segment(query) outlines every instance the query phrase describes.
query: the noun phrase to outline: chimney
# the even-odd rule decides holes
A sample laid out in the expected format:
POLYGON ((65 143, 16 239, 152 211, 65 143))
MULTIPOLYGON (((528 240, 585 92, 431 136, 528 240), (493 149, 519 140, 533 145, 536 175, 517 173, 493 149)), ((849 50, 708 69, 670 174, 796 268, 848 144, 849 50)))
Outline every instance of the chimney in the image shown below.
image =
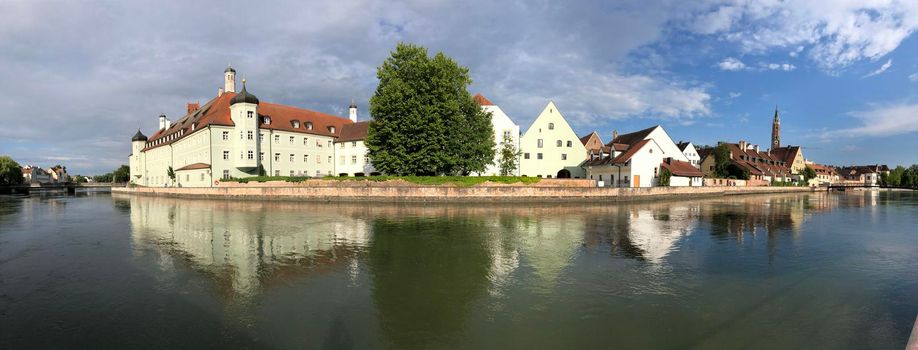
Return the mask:
POLYGON ((740 140, 738 145, 739 145, 740 150, 745 151, 747 146, 747 145, 746 141, 742 140, 740 140))
POLYGON ((217 97, 222 96, 223 92, 224 94, 224 90, 221 86, 219 89, 218 87, 218 92, 217 97))
POLYGON ((196 102, 197 103, 187 103, 187 113, 191 113, 194 112, 200 108, 200 104, 196 102))
POLYGON ((618 134, 617 130, 613 130, 612 135, 613 140, 611 141, 614 142, 616 138, 617 140, 618 134))
POLYGON ((159 130, 162 130, 166 128, 166 125, 168 120, 164 114, 161 114, 159 117, 159 130))
POLYGON ((755 145, 754 147, 754 151, 757 153, 761 152, 760 151, 760 149, 759 145, 755 145))

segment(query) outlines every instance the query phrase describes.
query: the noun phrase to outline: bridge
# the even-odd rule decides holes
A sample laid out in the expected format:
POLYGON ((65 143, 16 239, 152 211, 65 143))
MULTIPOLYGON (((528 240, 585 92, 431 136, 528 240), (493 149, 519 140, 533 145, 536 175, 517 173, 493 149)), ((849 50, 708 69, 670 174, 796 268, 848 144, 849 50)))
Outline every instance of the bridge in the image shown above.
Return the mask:
POLYGON ((77 189, 109 189, 112 187, 122 187, 126 185, 123 183, 54 183, 52 184, 41 184, 37 186, 27 184, 17 185, 4 185, 0 186, 0 194, 17 194, 28 195, 34 192, 59 192, 64 191, 68 194, 75 194, 77 189))

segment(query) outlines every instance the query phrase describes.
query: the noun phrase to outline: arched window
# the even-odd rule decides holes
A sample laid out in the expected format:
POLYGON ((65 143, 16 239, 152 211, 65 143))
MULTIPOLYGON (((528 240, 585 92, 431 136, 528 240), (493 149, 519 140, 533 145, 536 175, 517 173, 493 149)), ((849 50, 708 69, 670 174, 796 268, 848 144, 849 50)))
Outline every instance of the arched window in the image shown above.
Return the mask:
POLYGON ((299 128, 300 126, 300 122, 295 120, 295 121, 292 122, 293 127, 295 128, 299 128))
POLYGON ((307 130, 312 130, 313 128, 313 123, 311 122, 307 122, 306 121, 305 126, 307 130))
POLYGON ((548 125, 548 129, 550 130, 554 130, 554 123, 549 123, 548 125))

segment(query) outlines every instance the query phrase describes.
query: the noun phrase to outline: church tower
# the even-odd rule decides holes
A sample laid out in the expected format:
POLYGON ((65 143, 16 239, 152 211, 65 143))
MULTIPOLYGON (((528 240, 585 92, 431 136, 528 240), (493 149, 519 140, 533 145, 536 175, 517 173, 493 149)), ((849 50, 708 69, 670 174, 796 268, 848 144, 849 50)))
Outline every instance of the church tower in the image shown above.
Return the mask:
POLYGON ((771 148, 772 150, 776 149, 780 147, 780 121, 777 106, 776 106, 774 114, 772 129, 771 148))
POLYGON ((225 77, 224 86, 224 92, 235 92, 235 76, 236 72, 234 68, 229 64, 224 73, 225 77))
POLYGON ((349 119, 353 122, 357 123, 357 106, 353 99, 352 99, 351 103, 349 107, 349 119))

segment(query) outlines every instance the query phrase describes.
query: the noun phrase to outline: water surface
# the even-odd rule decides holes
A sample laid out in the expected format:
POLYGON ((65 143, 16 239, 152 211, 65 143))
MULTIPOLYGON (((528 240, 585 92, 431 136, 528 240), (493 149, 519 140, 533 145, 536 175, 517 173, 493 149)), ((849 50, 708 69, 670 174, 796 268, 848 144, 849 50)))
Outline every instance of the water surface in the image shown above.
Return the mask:
POLYGON ((583 348, 783 348, 884 349, 904 347, 918 309, 918 195, 908 192, 859 192, 855 193, 749 196, 681 202, 587 205, 503 205, 341 204, 189 200, 94 193, 68 197, 0 197, 0 348, 149 348, 180 347, 207 348, 583 348))

